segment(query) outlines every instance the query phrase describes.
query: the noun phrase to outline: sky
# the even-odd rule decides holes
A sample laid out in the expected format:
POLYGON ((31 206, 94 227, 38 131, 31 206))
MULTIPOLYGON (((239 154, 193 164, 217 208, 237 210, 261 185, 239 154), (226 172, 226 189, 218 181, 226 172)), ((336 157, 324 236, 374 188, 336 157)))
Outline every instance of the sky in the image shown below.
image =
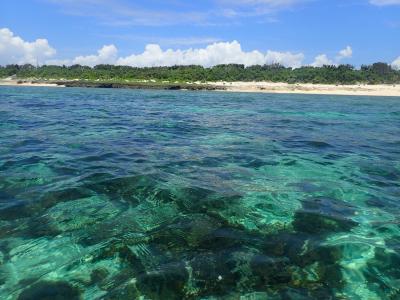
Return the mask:
POLYGON ((306 65, 320 66, 326 64, 352 64, 356 66, 382 61, 400 70, 400 0, 203 0, 199 1, 169 0, 142 0, 2 0, 0 4, 0 65, 15 63, 82 65, 111 64, 138 66, 158 66, 199 64, 207 67, 224 63, 239 63, 247 65, 278 63, 294 68, 306 65))

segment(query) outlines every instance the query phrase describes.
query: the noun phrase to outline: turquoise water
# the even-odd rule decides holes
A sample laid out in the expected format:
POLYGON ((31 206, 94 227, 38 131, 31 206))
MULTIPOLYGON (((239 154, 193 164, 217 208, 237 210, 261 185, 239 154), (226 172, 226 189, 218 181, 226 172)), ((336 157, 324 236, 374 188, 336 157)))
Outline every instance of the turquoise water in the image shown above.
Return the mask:
POLYGON ((124 299, 400 299, 400 99, 338 96, 283 95, 171 91, 139 91, 127 90, 0 87, 0 299, 124 299))

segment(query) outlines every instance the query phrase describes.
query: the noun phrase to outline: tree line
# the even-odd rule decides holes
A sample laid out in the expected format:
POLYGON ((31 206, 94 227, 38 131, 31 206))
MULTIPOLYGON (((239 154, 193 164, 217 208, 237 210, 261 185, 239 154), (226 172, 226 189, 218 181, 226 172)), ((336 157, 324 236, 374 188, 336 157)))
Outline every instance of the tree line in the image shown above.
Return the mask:
POLYGON ((365 83, 370 84, 393 84, 400 83, 400 70, 396 70, 386 63, 379 62, 371 65, 363 65, 359 70, 351 65, 327 65, 320 67, 304 66, 296 69, 288 68, 278 64, 266 65, 245 66, 240 64, 219 65, 207 68, 198 65, 163 67, 148 67, 140 68, 127 66, 107 65, 99 65, 92 67, 79 65, 65 66, 45 65, 37 67, 29 64, 0 66, 0 78, 15 76, 19 79, 37 79, 70 80, 75 79, 92 81, 97 80, 103 81, 150 80, 174 82, 213 81, 265 81, 295 83, 345 84, 365 83))

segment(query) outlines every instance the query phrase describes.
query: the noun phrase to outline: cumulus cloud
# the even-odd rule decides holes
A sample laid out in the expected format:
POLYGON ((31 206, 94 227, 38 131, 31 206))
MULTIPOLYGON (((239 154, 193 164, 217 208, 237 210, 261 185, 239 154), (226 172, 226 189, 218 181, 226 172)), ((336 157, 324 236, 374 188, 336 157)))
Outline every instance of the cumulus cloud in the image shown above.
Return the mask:
POLYGON ((337 58, 337 60, 339 60, 347 58, 351 58, 353 53, 352 47, 348 46, 346 48, 340 51, 339 52, 337 58))
POLYGON ((82 65, 93 66, 101 64, 114 64, 117 62, 118 56, 118 50, 115 45, 111 44, 112 45, 107 45, 103 46, 100 50, 99 49, 97 55, 80 56, 76 57, 73 61, 73 64, 78 64, 82 65))
POLYGON ((392 62, 391 66, 395 69, 400 71, 400 55, 396 60, 392 62))
MULTIPOLYGON (((248 51, 243 50, 239 41, 225 42, 215 42, 204 47, 181 49, 162 49, 159 44, 148 44, 142 53, 134 54, 124 57, 119 57, 117 47, 112 44, 103 46, 96 54, 76 57, 71 59, 52 59, 56 52, 56 50, 50 46, 46 39, 38 39, 33 42, 28 42, 19 37, 14 35, 9 29, 4 28, 0 30, 0 65, 4 65, 12 63, 22 64, 27 63, 35 64, 38 58, 40 63, 56 65, 70 65, 77 64, 89 66, 93 66, 101 64, 110 64, 140 67, 184 65, 200 65, 206 67, 210 67, 221 64, 242 64, 246 66, 270 64, 280 64, 286 67, 298 68, 302 66, 305 58, 303 53, 283 52, 267 50, 265 53, 258 50, 248 51)), ((318 67, 325 65, 335 65, 339 64, 341 60, 352 57, 353 53, 352 47, 349 46, 339 51, 333 60, 329 58, 326 54, 321 54, 317 56, 311 66, 318 67)), ((400 57, 392 63, 393 68, 400 69, 400 57)))
POLYGON ((353 54, 353 49, 349 46, 347 46, 347 47, 339 51, 334 61, 328 58, 329 57, 325 54, 321 54, 315 57, 314 61, 311 65, 311 66, 316 67, 321 67, 325 65, 335 65, 339 64, 341 60, 348 58, 351 58, 353 54))
POLYGON ((0 65, 13 64, 24 64, 26 63, 35 64, 38 62, 42 62, 46 59, 55 55, 56 54, 56 50, 50 46, 46 39, 37 39, 36 41, 30 42, 24 41, 20 36, 15 36, 13 32, 7 28, 2 28, 0 31, 0 65))
POLYGON ((383 6, 396 5, 400 5, 400 0, 369 0, 370 4, 378 6, 383 6))
POLYGON ((239 64, 243 64, 247 66, 254 65, 259 65, 275 63, 279 63, 288 67, 300 67, 305 56, 301 53, 267 51, 266 55, 256 50, 247 52, 243 51, 239 42, 235 41, 231 42, 224 42, 214 43, 204 48, 181 50, 174 50, 172 49, 162 50, 160 46, 156 44, 147 45, 143 53, 130 55, 130 56, 118 59, 117 64, 122 65, 126 65, 139 67, 150 66, 192 65, 193 64, 208 67, 220 64, 229 64, 234 63, 239 64))
POLYGON ((316 67, 321 67, 325 65, 331 65, 335 64, 328 58, 326 54, 323 54, 316 56, 314 61, 311 65, 311 66, 316 67))
POLYGON ((176 49, 178 50, 169 49, 163 50, 159 44, 148 44, 142 53, 132 55, 125 57, 118 57, 118 49, 113 45, 103 46, 96 55, 79 56, 71 60, 50 60, 46 62, 49 64, 67 65, 76 64, 91 66, 101 64, 111 64, 124 65, 138 67, 164 66, 185 65, 200 65, 205 67, 209 67, 221 64, 244 64, 245 66, 271 64, 277 63, 289 67, 297 68, 301 67, 305 56, 301 53, 270 51, 263 53, 256 50, 247 52, 243 51, 239 42, 235 41, 231 42, 215 42, 203 48, 176 49))
POLYGON ((229 42, 215 42, 205 47, 201 48, 177 49, 178 50, 170 49, 163 50, 159 44, 148 44, 143 52, 125 57, 119 57, 117 47, 112 44, 103 46, 96 54, 83 56, 78 56, 72 59, 50 59, 55 55, 56 50, 50 46, 46 39, 39 39, 34 42, 27 42, 16 36, 8 29, 0 29, 0 64, 5 65, 5 64, 16 63, 20 64, 29 63, 35 64, 38 58, 39 62, 54 65, 68 65, 77 64, 89 66, 93 66, 101 64, 114 64, 140 67, 155 66, 192 65, 201 65, 205 67, 209 67, 221 64, 244 64, 245 66, 271 64, 278 63, 287 67, 297 68, 302 66, 304 55, 301 53, 270 51, 263 53, 257 50, 251 51, 244 51, 239 42, 235 41, 229 42))
POLYGON ((265 64, 272 64, 277 63, 287 67, 298 68, 302 66, 303 65, 303 61, 305 57, 303 53, 282 52, 272 51, 268 50, 265 56, 265 64))
POLYGON ((45 64, 52 65, 70 65, 77 64, 92 67, 101 64, 116 64, 118 57, 118 50, 115 45, 111 44, 112 45, 106 45, 97 51, 97 54, 84 56, 78 56, 73 59, 55 59, 47 60, 45 64))

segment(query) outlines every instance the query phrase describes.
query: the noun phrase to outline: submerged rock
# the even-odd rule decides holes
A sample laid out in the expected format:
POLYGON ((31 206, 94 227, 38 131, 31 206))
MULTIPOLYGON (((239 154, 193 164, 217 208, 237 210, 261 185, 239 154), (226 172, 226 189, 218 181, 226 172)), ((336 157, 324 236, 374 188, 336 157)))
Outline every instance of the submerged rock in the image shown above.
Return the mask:
POLYGON ((138 290, 135 283, 128 281, 122 284, 110 291, 100 299, 109 300, 114 300, 116 299, 121 300, 125 300, 140 299, 141 295, 140 291, 138 291, 138 290))
POLYGON ((51 239, 43 238, 29 240, 20 238, 16 239, 10 239, 6 248, 10 249, 7 255, 7 260, 1 267, 1 273, 7 274, 2 290, 9 293, 23 280, 28 280, 32 278, 44 278, 48 279, 48 275, 53 272, 62 272, 62 269, 68 266, 71 266, 84 258, 89 251, 76 244, 74 240, 68 237, 60 237, 51 239))
POLYGON ((400 295, 400 289, 398 284, 400 283, 400 254, 391 250, 382 248, 376 248, 374 258, 368 261, 366 270, 364 270, 364 275, 372 289, 377 293, 379 293, 381 297, 388 296, 388 299, 399 299, 400 295), (383 273, 386 276, 382 276, 383 273))
POLYGON ((292 280, 291 274, 288 267, 289 265, 289 260, 286 258, 276 258, 263 255, 257 255, 253 257, 251 262, 251 266, 254 276, 260 280, 263 285, 268 285, 285 284, 289 284, 292 280))
POLYGON ((81 199, 93 196, 94 193, 90 190, 84 188, 78 187, 73 187, 64 189, 52 191, 44 194, 37 203, 31 204, 35 212, 41 212, 46 209, 50 208, 62 202, 66 202, 74 200, 81 199))
POLYGON ((228 224, 233 227, 245 229, 247 231, 265 235, 272 234, 288 229, 291 225, 295 211, 302 205, 294 199, 293 200, 290 194, 284 193, 251 192, 242 196, 237 195, 235 196, 221 198, 225 201, 222 208, 212 209, 207 212, 218 216, 228 224))
POLYGON ((199 187, 185 187, 173 192, 176 198, 176 203, 181 210, 192 213, 199 213, 204 211, 208 209, 207 203, 208 205, 211 198, 216 194, 214 191, 199 187))
POLYGON ((327 198, 317 198, 309 200, 303 201, 303 208, 295 213, 295 218, 293 222, 293 226, 296 231, 309 233, 310 234, 325 234, 331 232, 349 231, 349 230, 357 225, 358 223, 349 218, 355 214, 355 208, 347 203, 335 199, 327 198))
POLYGON ((348 217, 354 215, 356 210, 355 207, 345 202, 331 198, 313 198, 315 199, 310 199, 303 201, 303 210, 322 214, 327 216, 336 217, 348 217))
POLYGON ((91 189, 97 192, 97 193, 105 195, 112 200, 117 201, 124 202, 130 205, 135 206, 145 201, 148 201, 158 203, 165 203, 170 202, 173 200, 170 192, 160 186, 160 180, 158 180, 156 176, 148 175, 140 175, 136 176, 131 176, 100 181, 96 183, 86 185, 91 189))
POLYGON ((370 179, 377 183, 381 183, 383 184, 387 181, 398 181, 400 178, 400 170, 394 166, 390 164, 380 163, 374 163, 368 162, 368 165, 367 163, 363 163, 360 167, 360 171, 366 174, 370 177, 370 179))
POLYGON ((150 202, 146 202, 131 209, 129 209, 115 217, 109 218, 93 226, 91 226, 85 230, 79 240, 82 244, 86 246, 104 242, 105 240, 116 239, 120 239, 126 241, 133 241, 129 244, 136 244, 138 237, 141 241, 143 238, 143 234, 147 233, 162 225, 170 223, 175 217, 179 215, 179 211, 177 207, 174 203, 168 203, 156 205, 150 202))
POLYGON ((26 230, 20 234, 31 237, 54 237, 63 233, 81 230, 87 231, 91 227, 106 221, 115 217, 120 213, 120 209, 114 205, 104 197, 98 196, 91 196, 93 197, 84 198, 65 202, 61 202, 52 207, 40 215, 32 216, 27 222, 26 230))
POLYGON ((145 295, 150 299, 155 299, 153 300, 162 299, 183 299, 185 294, 185 286, 189 277, 188 273, 183 263, 175 263, 173 264, 164 265, 158 270, 149 272, 138 277, 136 286, 141 293, 145 295))
POLYGON ((109 274, 109 271, 105 268, 96 268, 98 269, 94 269, 90 275, 91 282, 92 284, 96 284, 100 283, 105 279, 106 279, 109 274))
POLYGON ((301 181, 303 182, 300 182, 289 184, 290 187, 294 187, 298 189, 303 192, 308 193, 313 193, 320 192, 324 190, 323 188, 311 182, 305 181, 301 181))
MULTIPOLYGON (((0 209, 0 220, 9 221, 16 220, 29 217, 32 215, 32 210, 28 202, 24 201, 18 201, 14 199, 10 201, 9 200, 9 204, 3 205, 0 209)), ((1 199, 1 194, 0 197, 1 199)))
POLYGON ((177 252, 183 251, 197 247, 202 243, 207 241, 212 233, 214 231, 221 226, 221 223, 217 220, 209 216, 202 214, 189 214, 191 215, 184 216, 174 219, 172 223, 165 226, 161 226, 150 233, 152 243, 157 245, 162 249, 168 249, 177 252))
POLYGON ((63 232, 85 228, 90 225, 106 221, 117 216, 120 210, 104 197, 93 196, 91 197, 85 198, 67 202, 60 203, 48 210, 45 215, 45 218, 51 227, 55 228, 59 231, 63 232))
POLYGON ((221 296, 229 293, 237 289, 237 285, 240 278, 238 273, 234 272, 235 264, 233 263, 232 256, 228 251, 216 252, 205 252, 194 257, 189 263, 192 275, 191 282, 192 288, 195 290, 198 297, 213 296, 221 296))
POLYGON ((22 291, 22 293, 18 296, 17 300, 81 300, 81 293, 79 289, 73 286, 66 282, 62 282, 42 281, 22 291))

